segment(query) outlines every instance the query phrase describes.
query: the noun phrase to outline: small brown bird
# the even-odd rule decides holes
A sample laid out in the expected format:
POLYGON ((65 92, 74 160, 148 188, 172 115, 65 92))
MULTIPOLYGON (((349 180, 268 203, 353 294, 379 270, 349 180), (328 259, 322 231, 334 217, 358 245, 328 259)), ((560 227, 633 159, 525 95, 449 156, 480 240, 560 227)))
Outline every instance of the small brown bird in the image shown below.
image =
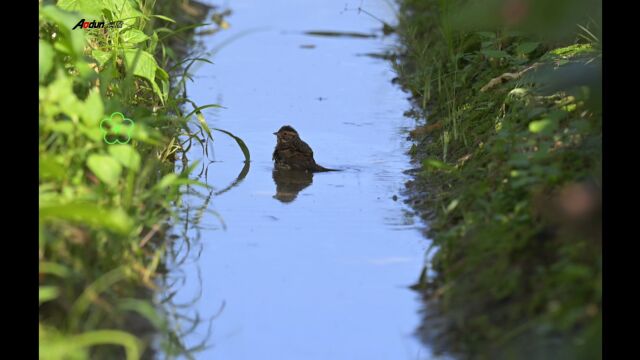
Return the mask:
POLYGON ((277 135, 277 143, 273 154, 273 158, 276 168, 287 170, 303 170, 312 172, 335 171, 340 171, 335 169, 328 169, 321 166, 316 163, 313 156, 313 152, 309 145, 300 139, 298 132, 291 126, 286 125, 281 127, 278 131, 272 134, 277 135))

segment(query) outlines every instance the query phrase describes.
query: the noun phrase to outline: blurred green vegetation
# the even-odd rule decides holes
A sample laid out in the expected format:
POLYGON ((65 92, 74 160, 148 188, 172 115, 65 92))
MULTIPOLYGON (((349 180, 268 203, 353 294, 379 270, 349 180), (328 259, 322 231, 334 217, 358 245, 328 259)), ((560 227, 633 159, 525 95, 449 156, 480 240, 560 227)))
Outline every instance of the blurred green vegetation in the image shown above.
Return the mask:
MULTIPOLYGON (((171 240, 164 236, 181 198, 182 187, 186 185, 207 186, 189 179, 188 175, 196 164, 189 164, 184 153, 193 141, 201 144, 204 152, 213 137, 200 110, 216 104, 198 106, 184 96, 188 69, 195 61, 209 61, 201 58, 184 59, 186 42, 209 10, 198 3, 146 0, 61 0, 56 3, 39 1, 39 150, 40 184, 39 188, 40 226, 39 247, 40 359, 136 358, 149 350, 152 339, 157 344, 172 341, 167 347, 180 351, 180 345, 162 308, 153 301, 152 291, 158 289, 158 277, 162 275, 165 252, 171 240), (125 145, 108 145, 103 141, 99 122, 114 112, 120 112, 135 121, 131 142, 125 145), (71 29, 81 20, 101 22, 123 21, 123 28, 71 29), (177 173, 173 164, 178 157, 183 160, 182 172, 177 173), (201 15, 201 19, 185 16, 189 9, 201 15), (186 115, 181 108, 187 103, 195 109, 186 115)), ((227 132, 237 141, 248 160, 248 150, 241 139, 227 132)))
POLYGON ((414 206, 426 216, 435 252, 432 264, 436 276, 422 276, 416 288, 422 290, 430 313, 422 325, 422 335, 438 348, 460 354, 462 358, 497 359, 601 359, 602 303, 601 174, 602 139, 601 86, 601 5, 600 1, 550 0, 531 1, 521 0, 401 0, 399 32, 403 44, 395 68, 404 87, 412 92, 418 112, 417 125, 411 134, 415 142, 410 153, 423 165, 412 184, 414 206))

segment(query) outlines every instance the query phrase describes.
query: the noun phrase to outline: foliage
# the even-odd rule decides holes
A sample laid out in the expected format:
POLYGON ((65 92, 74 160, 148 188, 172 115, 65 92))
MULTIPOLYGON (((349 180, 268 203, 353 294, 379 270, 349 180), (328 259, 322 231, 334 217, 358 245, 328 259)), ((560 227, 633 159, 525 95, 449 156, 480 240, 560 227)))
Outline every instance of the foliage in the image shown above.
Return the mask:
POLYGON ((412 187, 417 208, 428 216, 431 237, 437 250, 432 263, 437 275, 420 283, 429 301, 448 321, 442 346, 473 358, 600 358, 602 265, 600 196, 601 176, 601 89, 600 78, 599 3, 588 14, 555 16, 541 22, 547 10, 567 11, 584 5, 572 1, 550 2, 492 1, 405 0, 401 2, 399 33, 404 45, 400 61, 394 64, 404 86, 411 91, 423 115, 412 134, 416 142, 410 153, 421 163, 421 171, 412 187), (520 4, 529 6, 515 19, 503 8, 520 4), (541 24, 557 31, 532 31, 541 24))
MULTIPOLYGON (((174 34, 195 28, 193 24, 180 24, 167 16, 152 13, 160 7, 152 0, 61 0, 54 5, 40 3, 39 20, 39 107, 40 227, 39 248, 40 270, 40 355, 45 359, 90 358, 139 358, 152 340, 148 334, 130 332, 132 318, 137 317, 137 325, 146 324, 156 331, 171 336, 168 322, 146 289, 156 289, 168 240, 163 237, 185 185, 203 185, 187 178, 194 165, 175 174, 173 160, 186 150, 179 139, 198 140, 205 148, 212 138, 197 135, 207 124, 191 114, 184 116, 181 106, 192 101, 181 96, 188 69, 181 73, 183 62, 167 43, 174 34), (129 144, 106 145, 99 124, 113 112, 120 112, 135 121, 129 144), (101 22, 123 21, 123 27, 79 29, 71 30, 81 20, 101 22), (176 77, 182 75, 182 81, 175 87, 176 77)), ((231 134, 248 158, 248 150, 240 138, 231 134)))

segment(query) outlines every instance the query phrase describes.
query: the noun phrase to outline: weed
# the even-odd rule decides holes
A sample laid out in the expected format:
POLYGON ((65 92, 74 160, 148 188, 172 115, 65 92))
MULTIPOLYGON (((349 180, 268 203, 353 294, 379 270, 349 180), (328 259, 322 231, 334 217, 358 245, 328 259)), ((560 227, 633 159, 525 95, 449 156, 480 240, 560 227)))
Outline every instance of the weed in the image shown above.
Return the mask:
MULTIPOLYGON (((548 17, 545 31, 531 31, 551 6, 549 1, 541 1, 521 18, 510 8, 509 26, 499 22, 499 1, 402 0, 398 32, 402 40, 400 61, 394 65, 404 87, 413 93, 416 105, 429 114, 412 133, 416 142, 411 152, 423 169, 412 186, 413 199, 429 221, 429 233, 438 249, 431 264, 438 274, 432 278, 422 277, 416 289, 427 289, 424 293, 432 312, 447 320, 441 330, 425 325, 422 331, 445 333, 434 346, 476 358, 528 358, 582 358, 580 354, 590 354, 587 358, 598 358, 600 353, 601 317, 601 127, 599 64, 600 59, 598 6, 591 8, 595 14, 582 17, 572 36, 560 32, 575 16, 548 17)), ((564 14, 575 6, 584 7, 569 0, 557 3, 557 10, 564 14)))

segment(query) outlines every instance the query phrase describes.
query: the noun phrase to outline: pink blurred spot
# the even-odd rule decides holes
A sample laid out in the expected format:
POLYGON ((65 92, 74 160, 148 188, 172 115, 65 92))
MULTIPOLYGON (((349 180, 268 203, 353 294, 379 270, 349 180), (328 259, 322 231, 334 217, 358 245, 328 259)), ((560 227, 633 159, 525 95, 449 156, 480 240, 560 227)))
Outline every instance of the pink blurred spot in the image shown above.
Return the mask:
POLYGON ((502 16, 505 24, 511 26, 519 24, 527 15, 529 11, 529 6, 527 1, 523 0, 506 0, 502 8, 502 16))
POLYGON ((563 189, 560 195, 560 204, 566 214, 574 218, 582 217, 592 211, 597 202, 596 195, 593 190, 582 184, 572 184, 563 189))

